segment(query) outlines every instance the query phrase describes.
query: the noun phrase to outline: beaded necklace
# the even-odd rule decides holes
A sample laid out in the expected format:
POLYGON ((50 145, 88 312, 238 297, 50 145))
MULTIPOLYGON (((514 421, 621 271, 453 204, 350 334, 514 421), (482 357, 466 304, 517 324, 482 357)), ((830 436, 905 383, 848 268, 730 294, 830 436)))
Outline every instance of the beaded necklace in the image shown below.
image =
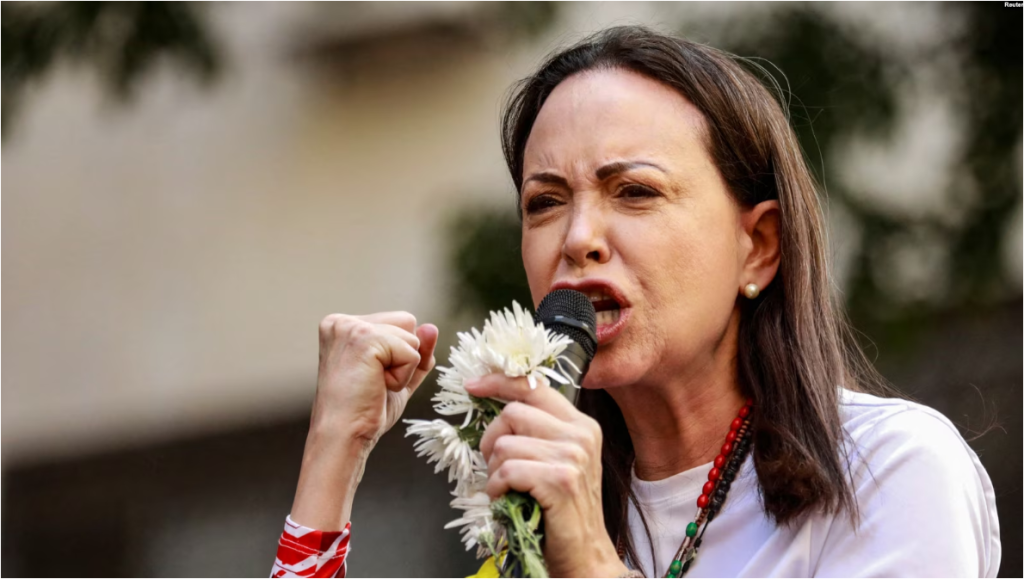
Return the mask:
MULTIPOLYGON (((708 480, 702 488, 702 493, 696 502, 698 509, 695 519, 686 526, 686 535, 663 578, 679 578, 686 574, 697 554, 707 527, 721 509, 729 489, 734 480, 750 446, 750 418, 753 408, 753 399, 747 399, 745 404, 740 410, 737 417, 733 420, 719 455, 714 459, 713 467, 708 474, 708 480)), ((625 560, 625 549, 620 534, 617 549, 619 558, 625 560)))

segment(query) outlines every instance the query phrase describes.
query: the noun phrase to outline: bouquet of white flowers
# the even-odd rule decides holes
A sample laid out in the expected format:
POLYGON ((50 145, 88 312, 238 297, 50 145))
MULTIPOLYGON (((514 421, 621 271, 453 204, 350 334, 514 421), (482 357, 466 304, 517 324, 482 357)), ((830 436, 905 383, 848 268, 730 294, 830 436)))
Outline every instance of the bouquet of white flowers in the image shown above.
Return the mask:
POLYGON ((464 511, 461 517, 447 524, 445 528, 461 527, 462 538, 468 550, 477 546, 477 557, 492 555, 498 564, 502 551, 508 551, 502 569, 518 568, 523 577, 548 577, 540 543, 541 508, 529 494, 513 492, 491 501, 486 493, 487 465, 478 447, 484 430, 500 413, 507 401, 479 398, 469 395, 463 385, 467 380, 499 372, 511 377, 526 377, 531 388, 549 387, 550 380, 569 387, 579 387, 553 368, 563 362, 573 363, 561 355, 572 340, 547 329, 514 301, 512 311, 491 312, 482 332, 474 328, 470 333, 459 332, 459 347, 453 347, 449 359, 450 367, 438 367, 440 391, 433 397, 435 411, 446 416, 465 415, 459 427, 442 419, 428 420, 404 420, 409 425, 406 436, 415 434, 420 437, 415 446, 419 456, 428 456, 428 463, 436 462, 435 473, 448 469, 449 482, 456 481, 451 507, 464 511))

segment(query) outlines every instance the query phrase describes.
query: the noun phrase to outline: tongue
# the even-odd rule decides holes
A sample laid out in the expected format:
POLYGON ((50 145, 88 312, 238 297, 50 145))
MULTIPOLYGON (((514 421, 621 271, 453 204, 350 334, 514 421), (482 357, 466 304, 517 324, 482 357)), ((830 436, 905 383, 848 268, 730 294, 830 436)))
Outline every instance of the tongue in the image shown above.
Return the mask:
POLYGON ((619 305, 615 300, 611 299, 606 299, 593 302, 594 307, 596 312, 606 311, 611 310, 619 309, 619 305))

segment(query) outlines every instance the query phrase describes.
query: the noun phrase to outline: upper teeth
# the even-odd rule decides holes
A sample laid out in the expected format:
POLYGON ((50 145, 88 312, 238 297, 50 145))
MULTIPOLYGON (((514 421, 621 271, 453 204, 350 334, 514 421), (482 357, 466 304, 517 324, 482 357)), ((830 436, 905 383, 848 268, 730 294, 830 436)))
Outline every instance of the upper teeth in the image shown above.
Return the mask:
POLYGON ((595 302, 605 300, 609 300, 614 299, 609 296, 599 291, 589 292, 588 291, 587 295, 591 302, 595 302))

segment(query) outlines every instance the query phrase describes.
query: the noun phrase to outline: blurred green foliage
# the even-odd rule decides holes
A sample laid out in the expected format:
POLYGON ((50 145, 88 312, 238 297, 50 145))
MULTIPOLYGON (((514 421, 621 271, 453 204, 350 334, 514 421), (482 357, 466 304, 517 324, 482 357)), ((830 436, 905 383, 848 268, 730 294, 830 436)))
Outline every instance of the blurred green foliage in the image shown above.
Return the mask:
POLYGON ((527 283, 521 255, 521 227, 512 204, 507 211, 492 207, 477 207, 464 209, 455 215, 448 225, 451 245, 449 270, 454 273, 453 303, 456 313, 483 313, 508 307, 513 300, 533 310, 534 306, 527 283))
MULTIPOLYGON (((5 138, 32 85, 41 81, 57 66, 65 62, 95 70, 101 77, 109 93, 121 101, 129 100, 140 81, 163 60, 169 61, 203 84, 213 81, 223 68, 223 53, 207 25, 206 6, 198 2, 172 2, 5 2, 0 5, 2 13, 2 79, 4 88, 1 111, 5 138)), ((533 37, 544 31, 558 13, 558 4, 549 2, 497 2, 487 8, 494 25, 500 26, 513 37, 533 37)))
POLYGON ((560 6, 558 2, 530 1, 502 1, 495 3, 495 10, 499 21, 512 30, 514 34, 529 38, 537 36, 546 31, 556 19, 559 13, 560 6))
POLYGON ((4 136, 8 136, 10 123, 32 85, 44 79, 47 74, 65 61, 93 68, 100 74, 111 94, 122 100, 129 99, 139 81, 163 58, 189 71, 194 78, 204 82, 213 79, 220 68, 220 54, 202 17, 203 6, 199 3, 166 2, 4 2, 0 6, 2 21, 2 79, 3 83, 2 114, 4 136))

